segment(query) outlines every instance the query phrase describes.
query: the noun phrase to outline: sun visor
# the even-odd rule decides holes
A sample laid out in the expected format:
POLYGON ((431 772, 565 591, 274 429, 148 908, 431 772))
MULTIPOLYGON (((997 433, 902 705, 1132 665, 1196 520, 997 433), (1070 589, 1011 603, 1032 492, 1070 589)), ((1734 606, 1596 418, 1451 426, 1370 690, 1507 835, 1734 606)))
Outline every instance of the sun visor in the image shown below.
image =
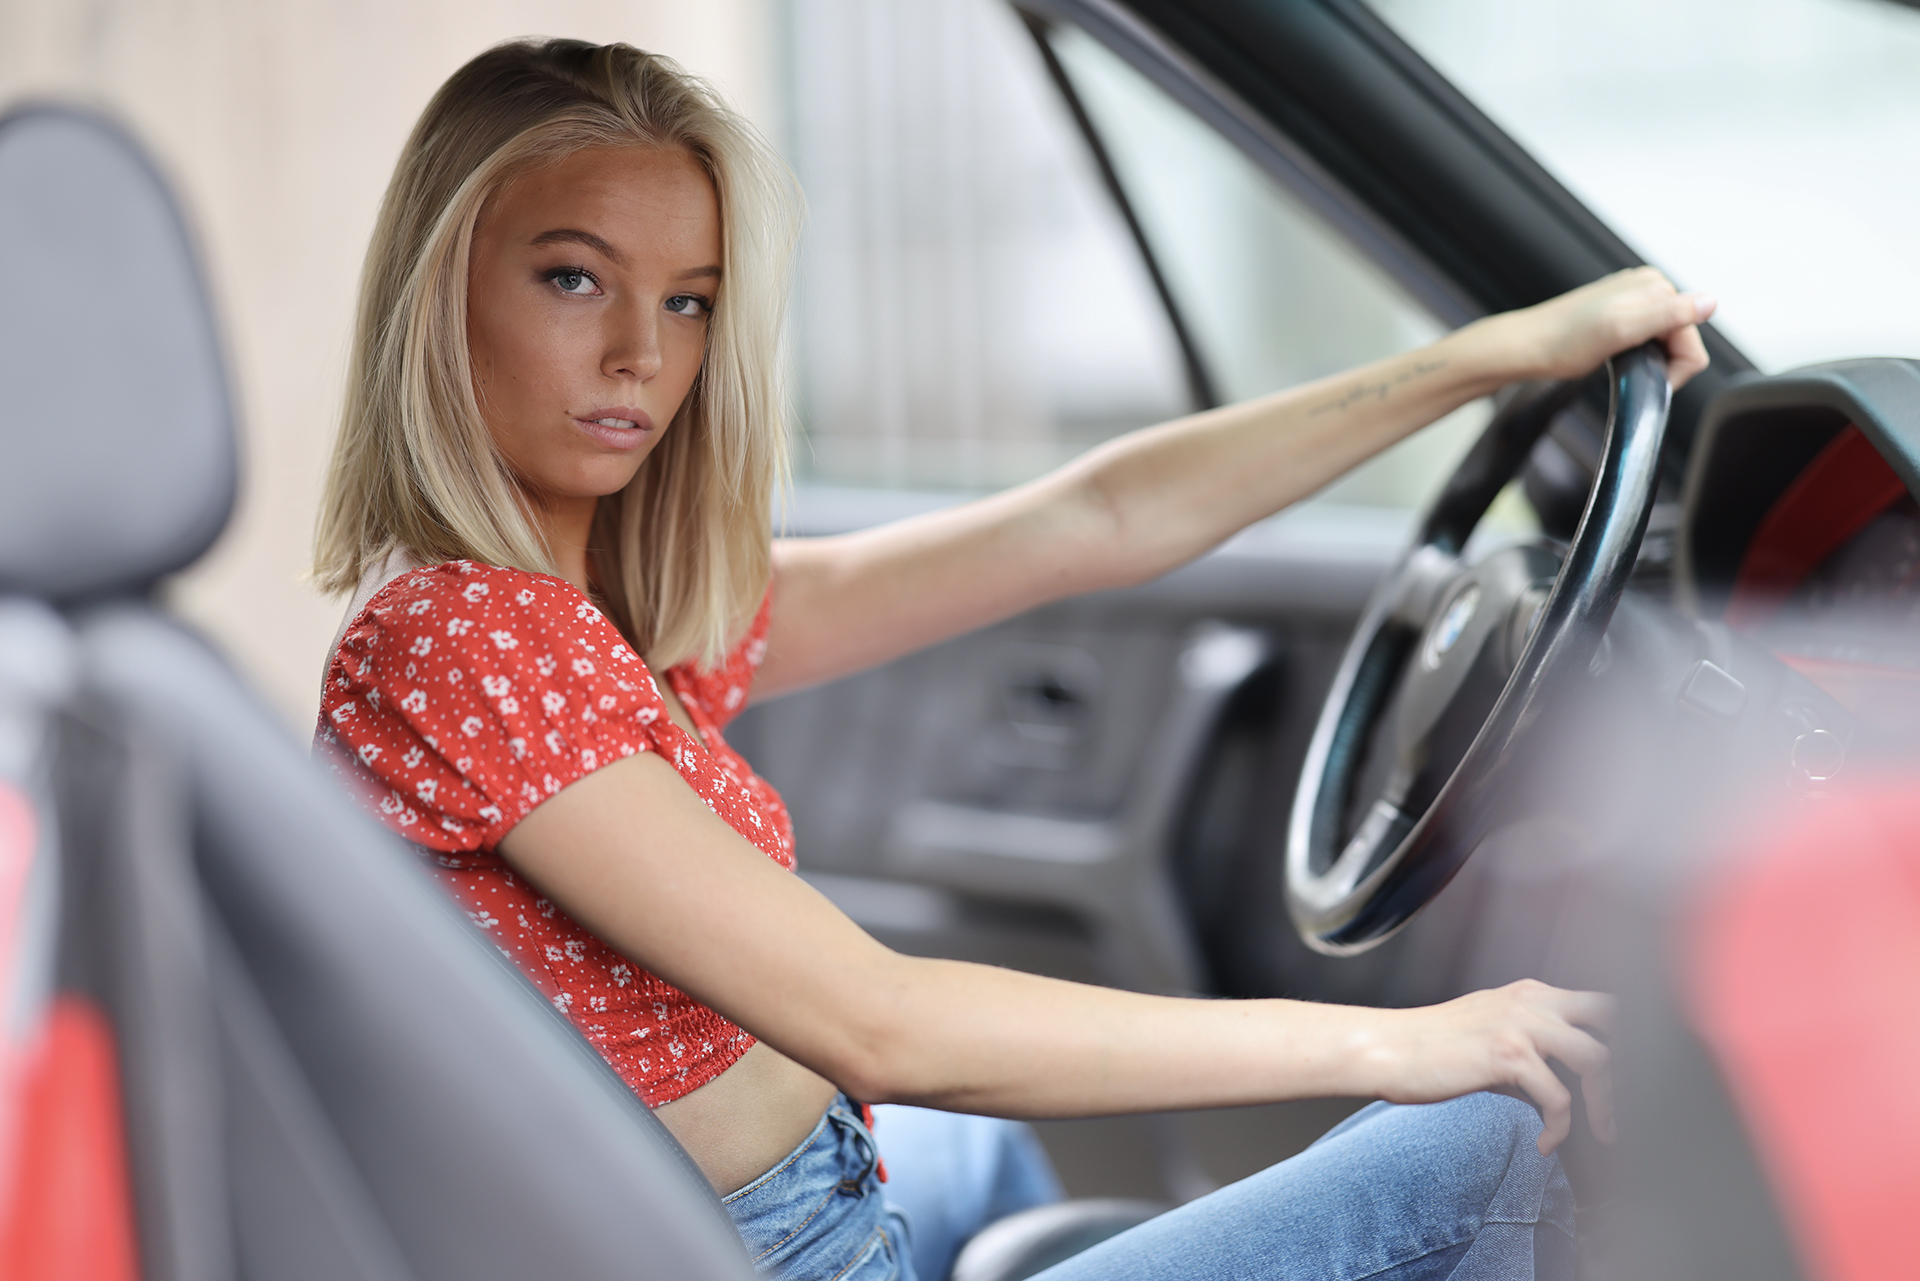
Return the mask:
POLYGON ((67 601, 141 589, 198 558, 225 526, 237 480, 233 417, 212 315, 182 218, 154 167, 120 129, 86 113, 59 106, 31 106, 0 117, 0 589, 67 601))

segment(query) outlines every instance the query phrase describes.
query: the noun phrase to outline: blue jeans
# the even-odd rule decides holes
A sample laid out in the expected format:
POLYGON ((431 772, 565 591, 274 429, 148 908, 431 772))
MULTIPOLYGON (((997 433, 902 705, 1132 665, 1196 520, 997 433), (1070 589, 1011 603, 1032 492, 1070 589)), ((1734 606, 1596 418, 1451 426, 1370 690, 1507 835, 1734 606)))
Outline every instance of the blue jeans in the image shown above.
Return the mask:
MULTIPOLYGON (((1571 1277, 1573 1199, 1557 1160, 1538 1156, 1539 1117, 1529 1106, 1501 1096, 1478 1094, 1420 1108, 1370 1105, 1294 1158, 1106 1241, 1042 1274, 1044 1281, 1212 1281, 1216 1278, 1297 1278, 1324 1281, 1571 1277)), ((1049 1178, 1006 1168, 1027 1161, 1017 1127, 957 1117, 974 1155, 921 1151, 906 1124, 900 1126, 898 1202, 938 1206, 922 1229, 874 1176, 875 1142, 849 1106, 838 1101, 794 1155, 726 1201, 761 1269, 788 1281, 940 1281, 962 1238, 990 1220, 966 1221, 1046 1188, 1049 1178), (971 1126, 999 1127, 998 1139, 971 1126), (1026 1192, 997 1196, 994 1186, 1026 1192)), ((939 1125, 927 1124, 921 1136, 941 1138, 939 1125)), ((886 1135, 891 1117, 875 1122, 886 1135)))

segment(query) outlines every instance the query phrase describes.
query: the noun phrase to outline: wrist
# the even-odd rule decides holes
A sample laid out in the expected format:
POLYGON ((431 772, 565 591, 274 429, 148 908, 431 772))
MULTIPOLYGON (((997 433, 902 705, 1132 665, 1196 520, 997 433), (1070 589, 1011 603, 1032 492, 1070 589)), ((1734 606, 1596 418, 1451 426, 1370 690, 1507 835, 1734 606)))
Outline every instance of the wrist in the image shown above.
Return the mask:
POLYGON ((1547 377, 1547 366, 1527 310, 1486 316, 1448 334, 1440 343, 1451 346, 1449 357, 1474 384, 1476 396, 1487 395, 1510 383, 1547 377))
POLYGON ((1404 1010, 1350 1007, 1328 1007, 1339 1010, 1346 1016, 1332 1038, 1334 1089, 1337 1094, 1349 1097, 1383 1098, 1391 1095, 1402 1074, 1401 1042, 1396 1032, 1404 1010))

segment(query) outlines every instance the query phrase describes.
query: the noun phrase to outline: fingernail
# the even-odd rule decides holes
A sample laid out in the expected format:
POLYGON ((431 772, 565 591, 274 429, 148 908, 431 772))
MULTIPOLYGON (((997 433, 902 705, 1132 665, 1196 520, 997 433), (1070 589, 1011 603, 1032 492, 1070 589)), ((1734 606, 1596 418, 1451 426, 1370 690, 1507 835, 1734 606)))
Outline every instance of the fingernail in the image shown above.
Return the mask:
POLYGON ((1696 322, 1703 322, 1709 318, 1717 308, 1718 302, 1717 298, 1711 294, 1697 293, 1692 296, 1696 314, 1696 322))

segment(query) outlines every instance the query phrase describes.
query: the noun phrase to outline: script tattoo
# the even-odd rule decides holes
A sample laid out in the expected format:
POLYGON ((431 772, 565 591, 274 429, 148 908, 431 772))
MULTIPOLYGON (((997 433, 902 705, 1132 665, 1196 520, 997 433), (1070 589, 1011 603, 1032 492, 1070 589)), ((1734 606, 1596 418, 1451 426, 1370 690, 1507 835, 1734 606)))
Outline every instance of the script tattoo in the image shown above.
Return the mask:
POLYGON ((1384 401, 1393 389, 1420 377, 1444 368, 1448 363, 1444 358, 1417 363, 1390 378, 1356 384, 1334 399, 1324 402, 1310 410, 1310 416, 1342 411, 1367 400, 1384 401))

